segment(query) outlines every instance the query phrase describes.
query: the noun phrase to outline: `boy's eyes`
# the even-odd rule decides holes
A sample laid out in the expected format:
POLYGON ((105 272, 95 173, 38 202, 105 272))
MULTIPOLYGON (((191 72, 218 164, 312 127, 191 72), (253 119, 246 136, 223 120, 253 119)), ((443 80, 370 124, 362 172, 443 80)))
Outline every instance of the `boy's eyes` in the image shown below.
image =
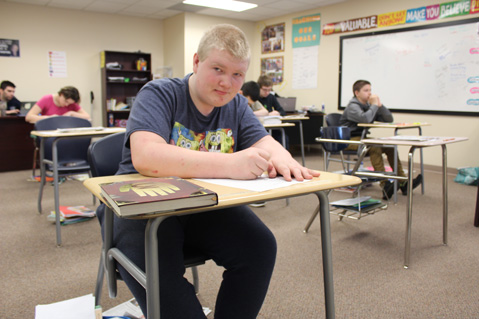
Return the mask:
MULTIPOLYGON (((234 73, 233 75, 236 77, 243 77, 243 73, 234 73)), ((222 72, 224 71, 220 68, 216 67, 214 67, 214 70, 217 72, 222 72)))

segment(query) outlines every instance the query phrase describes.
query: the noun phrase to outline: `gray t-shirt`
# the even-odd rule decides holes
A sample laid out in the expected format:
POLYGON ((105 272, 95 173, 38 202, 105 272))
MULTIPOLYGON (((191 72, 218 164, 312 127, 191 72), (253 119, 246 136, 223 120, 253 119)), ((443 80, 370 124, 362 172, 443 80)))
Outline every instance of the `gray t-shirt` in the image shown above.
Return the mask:
POLYGON ((230 153, 245 149, 251 146, 268 134, 251 109, 248 105, 246 98, 239 94, 234 97, 232 101, 221 107, 217 107, 207 116, 202 115, 197 109, 190 96, 188 82, 190 74, 182 79, 164 79, 154 80, 148 83, 141 89, 136 98, 128 119, 125 143, 123 150, 123 159, 117 174, 136 173, 131 160, 131 154, 129 146, 129 136, 136 131, 148 131, 159 135, 166 141, 173 145, 199 151, 230 153))

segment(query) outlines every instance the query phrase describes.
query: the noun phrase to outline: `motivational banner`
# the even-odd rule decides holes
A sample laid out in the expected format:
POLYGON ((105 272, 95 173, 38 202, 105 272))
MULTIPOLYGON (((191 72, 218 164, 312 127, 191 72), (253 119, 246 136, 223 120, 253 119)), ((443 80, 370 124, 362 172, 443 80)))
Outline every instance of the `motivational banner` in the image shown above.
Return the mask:
POLYGON ((293 48, 306 47, 311 46, 315 46, 319 45, 320 41, 320 35, 321 23, 320 14, 312 14, 314 15, 305 16, 293 19, 292 32, 292 38, 293 48))
POLYGON ((338 22, 330 23, 323 26, 322 34, 325 35, 364 30, 418 22, 461 16, 470 14, 479 13, 479 0, 460 0, 445 3, 398 11, 338 22))

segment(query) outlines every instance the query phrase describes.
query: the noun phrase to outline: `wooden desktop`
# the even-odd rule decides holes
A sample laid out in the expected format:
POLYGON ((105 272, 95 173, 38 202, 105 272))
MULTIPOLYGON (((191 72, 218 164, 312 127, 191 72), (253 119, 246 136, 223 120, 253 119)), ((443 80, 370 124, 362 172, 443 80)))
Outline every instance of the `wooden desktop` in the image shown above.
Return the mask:
MULTIPOLYGON (((202 181, 189 180, 194 183, 214 191, 218 194, 218 205, 204 208, 165 212, 158 214, 153 213, 146 216, 140 216, 136 218, 148 218, 148 223, 145 234, 146 274, 134 264, 135 272, 140 273, 146 284, 148 318, 159 318, 160 311, 158 301, 160 297, 159 290, 158 255, 158 242, 156 234, 161 222, 170 215, 182 215, 195 213, 265 201, 309 194, 315 194, 318 198, 320 203, 319 212, 321 223, 321 246, 322 252, 326 318, 330 319, 335 317, 332 254, 328 197, 325 191, 334 188, 360 184, 360 179, 356 177, 325 172, 321 172, 321 176, 308 182, 295 184, 287 187, 258 192, 248 190, 216 185, 202 181)), ((85 187, 103 202, 100 185, 104 183, 139 179, 143 177, 137 173, 130 175, 121 175, 91 178, 84 182, 85 187)), ((105 247, 109 247, 113 237, 112 223, 105 221, 105 225, 109 225, 110 229, 106 226, 104 231, 105 247)), ((110 258, 106 258, 107 251, 103 251, 105 262, 110 263, 115 262, 110 258)), ((129 259, 118 255, 120 263, 127 263, 129 259)), ((107 207, 105 218, 112 218, 111 210, 107 207)), ((114 250, 114 247, 106 250, 114 250)))

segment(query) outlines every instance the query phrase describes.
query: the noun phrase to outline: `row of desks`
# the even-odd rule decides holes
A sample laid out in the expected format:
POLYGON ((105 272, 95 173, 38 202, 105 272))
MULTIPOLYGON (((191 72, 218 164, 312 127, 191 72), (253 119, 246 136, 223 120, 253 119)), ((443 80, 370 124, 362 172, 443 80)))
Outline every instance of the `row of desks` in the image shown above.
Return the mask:
MULTIPOLYGON (((256 202, 309 194, 316 194, 320 202, 321 236, 326 312, 326 318, 334 318, 334 300, 331 247, 331 240, 329 214, 329 201, 325 191, 335 188, 359 184, 360 180, 356 177, 344 175, 322 172, 321 176, 310 182, 298 184, 279 189, 257 192, 222 187, 214 184, 192 181, 219 193, 219 205, 213 208, 209 207, 204 209, 186 210, 170 212, 167 215, 198 213, 204 211, 247 204, 256 202)), ((432 146, 443 146, 443 243, 447 244, 447 181, 445 171, 447 163, 446 144, 462 141, 467 138, 431 138, 430 140, 414 142, 382 139, 369 139, 363 141, 367 146, 374 145, 410 145, 409 168, 411 173, 414 149, 432 146)), ((61 133, 53 131, 32 131, 31 135, 43 138, 53 137, 58 140, 62 139, 84 137, 99 137, 125 130, 124 129, 110 128, 103 131, 84 131, 80 133, 61 133)), ((99 190, 99 184, 106 182, 142 178, 138 175, 131 175, 127 176, 118 176, 90 179, 85 182, 85 186, 97 197, 102 200, 99 190)), ((412 209, 412 173, 409 177, 409 185, 407 215, 407 225, 405 259, 405 267, 409 266, 409 256, 411 233, 412 209)), ((156 230, 166 215, 148 215, 151 227, 146 228, 156 230)), ((150 258, 151 264, 147 264, 147 273, 154 278, 159 278, 154 272, 158 271, 157 258, 150 258)), ((55 209, 59 212, 58 179, 58 173, 54 171, 55 199, 55 209)), ((149 239, 148 247, 157 245, 154 241, 157 236, 144 236, 149 239)), ((60 236, 59 221, 57 218, 57 244, 61 244, 60 236)), ((153 305, 151 315, 152 319, 156 317, 157 310, 153 305)), ((56 168, 56 155, 53 159, 56 168)), ((147 300, 157 300, 151 297, 147 300)))

